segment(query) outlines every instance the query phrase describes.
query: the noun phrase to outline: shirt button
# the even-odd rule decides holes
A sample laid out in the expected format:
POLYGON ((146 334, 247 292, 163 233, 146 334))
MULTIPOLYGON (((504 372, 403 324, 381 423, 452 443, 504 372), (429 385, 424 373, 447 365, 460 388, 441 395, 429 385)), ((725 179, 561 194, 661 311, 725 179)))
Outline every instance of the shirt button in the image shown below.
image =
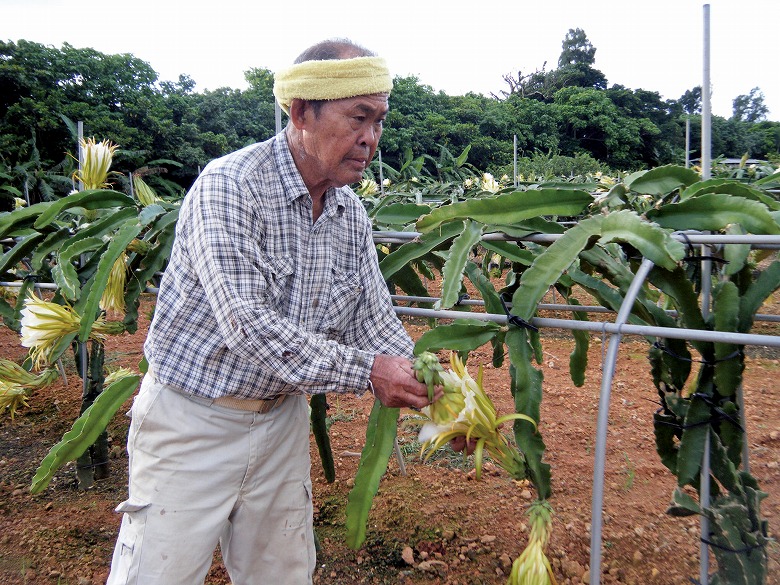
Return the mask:
POLYGON ((313 308, 317 308, 319 305, 319 299, 315 298, 312 302, 312 306, 313 308))

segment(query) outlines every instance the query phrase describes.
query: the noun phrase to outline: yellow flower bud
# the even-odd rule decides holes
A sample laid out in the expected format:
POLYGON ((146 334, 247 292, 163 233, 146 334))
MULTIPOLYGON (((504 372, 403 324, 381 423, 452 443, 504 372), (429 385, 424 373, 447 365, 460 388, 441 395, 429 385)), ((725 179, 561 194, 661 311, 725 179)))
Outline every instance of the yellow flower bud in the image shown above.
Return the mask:
POLYGON ((506 585, 557 585, 550 563, 544 552, 548 544, 552 526, 552 509, 546 501, 537 500, 530 507, 528 513, 531 525, 531 529, 527 546, 518 558, 514 562, 506 585))
POLYGON ((133 177, 133 184, 134 194, 143 207, 148 206, 160 200, 152 188, 139 176, 134 174, 133 177))
POLYGON ((124 299, 127 269, 127 254, 123 252, 115 262, 110 272, 108 280, 99 304, 100 308, 107 312, 113 311, 124 314, 125 309, 125 304, 124 299))
POLYGON ((107 140, 98 142, 93 138, 80 141, 82 159, 81 169, 75 171, 73 175, 75 179, 82 182, 85 189, 101 189, 108 186, 107 180, 114 153, 118 147, 107 140))
MULTIPOLYGON (((81 317, 70 305, 62 305, 44 300, 31 293, 25 301, 25 306, 21 313, 21 345, 30 348, 30 355, 35 369, 39 369, 50 362, 50 355, 61 339, 67 335, 79 331, 81 324, 81 317)), ((104 341, 106 334, 117 334, 125 330, 122 322, 107 322, 101 317, 94 321, 90 334, 90 338, 100 341, 104 341)))
POLYGON ((0 412, 8 410, 12 420, 13 420, 17 411, 21 407, 27 407, 27 391, 23 388, 15 384, 10 384, 0 381, 0 412))

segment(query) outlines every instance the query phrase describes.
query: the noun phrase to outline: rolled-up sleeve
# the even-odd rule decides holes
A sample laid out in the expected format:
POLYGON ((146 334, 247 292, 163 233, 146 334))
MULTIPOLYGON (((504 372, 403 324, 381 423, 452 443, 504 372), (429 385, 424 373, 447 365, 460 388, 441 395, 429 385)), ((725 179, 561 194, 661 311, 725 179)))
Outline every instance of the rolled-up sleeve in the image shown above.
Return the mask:
POLYGON ((360 266, 360 279, 365 291, 364 301, 357 309, 353 325, 345 339, 346 343, 374 353, 382 353, 412 358, 414 345, 402 323, 395 313, 387 284, 381 274, 369 222, 366 223, 368 227, 362 235, 363 256, 365 260, 360 266))

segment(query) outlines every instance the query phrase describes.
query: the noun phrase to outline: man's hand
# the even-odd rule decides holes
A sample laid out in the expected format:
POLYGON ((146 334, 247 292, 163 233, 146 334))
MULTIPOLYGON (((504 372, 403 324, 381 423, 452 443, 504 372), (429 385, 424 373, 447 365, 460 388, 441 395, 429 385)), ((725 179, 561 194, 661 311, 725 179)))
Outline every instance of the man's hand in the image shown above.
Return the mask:
POLYGON ((471 455, 474 451, 476 447, 477 441, 474 439, 472 439, 467 442, 465 436, 460 436, 451 440, 449 444, 453 451, 459 452, 464 451, 466 455, 471 455))
MULTIPOLYGON (((430 404, 426 385, 418 381, 410 360, 402 357, 382 354, 376 354, 370 377, 374 390, 374 394, 385 407, 410 407, 420 409, 430 404)), ((437 387, 433 400, 440 398, 442 394, 442 389, 437 387)))

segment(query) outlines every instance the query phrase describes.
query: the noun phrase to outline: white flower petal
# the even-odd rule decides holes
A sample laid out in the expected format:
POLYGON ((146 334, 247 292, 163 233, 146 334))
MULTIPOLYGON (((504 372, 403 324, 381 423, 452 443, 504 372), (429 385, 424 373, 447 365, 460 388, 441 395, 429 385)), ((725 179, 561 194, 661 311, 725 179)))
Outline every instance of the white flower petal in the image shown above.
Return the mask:
POLYGON ((418 440, 421 443, 427 443, 435 439, 441 433, 449 431, 450 427, 446 426, 438 425, 433 422, 426 422, 419 431, 418 440))

